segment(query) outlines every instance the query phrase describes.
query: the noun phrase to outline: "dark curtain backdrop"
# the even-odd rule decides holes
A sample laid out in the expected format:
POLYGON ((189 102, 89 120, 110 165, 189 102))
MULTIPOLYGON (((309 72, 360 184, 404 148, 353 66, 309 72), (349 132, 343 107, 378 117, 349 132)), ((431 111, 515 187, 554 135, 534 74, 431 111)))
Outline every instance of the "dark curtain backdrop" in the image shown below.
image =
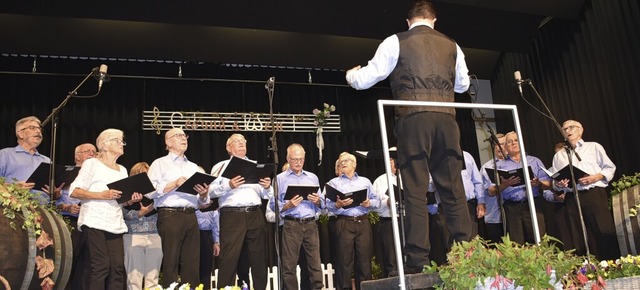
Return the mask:
MULTIPOLYGON (((587 141, 594 141, 603 145, 609 156, 617 166, 616 179, 623 174, 629 175, 640 170, 640 157, 637 153, 640 146, 638 110, 640 106, 637 78, 640 74, 640 9, 638 0, 587 0, 580 16, 574 21, 554 19, 542 26, 528 54, 504 54, 492 82, 494 103, 514 104, 518 106, 526 149, 531 154, 540 158, 547 166, 551 165, 554 144, 561 141, 561 135, 552 122, 534 110, 522 100, 513 84, 513 71, 520 70, 524 79, 531 79, 545 102, 561 124, 569 118, 581 122, 584 128, 583 138, 587 141)), ((505 132, 513 129, 510 113, 498 112, 498 131, 505 132)), ((525 98, 538 107, 542 107, 530 87, 523 87, 525 98)))
MULTIPOLYGON (((280 165, 286 161, 286 147, 293 142, 301 143, 306 151, 305 170, 316 173, 322 184, 334 177, 335 160, 342 151, 373 150, 382 148, 376 100, 391 98, 388 83, 384 82, 378 87, 363 91, 357 91, 345 85, 343 71, 310 70, 313 84, 308 82, 309 71, 304 70, 191 63, 182 63, 182 78, 178 77, 178 63, 143 62, 119 60, 39 57, 35 57, 36 73, 32 73, 34 57, 2 55, 0 59, 0 94, 2 98, 0 148, 16 146, 14 123, 24 116, 35 115, 43 121, 64 98, 94 68, 104 63, 108 65, 112 81, 105 83, 99 96, 90 99, 72 98, 59 114, 56 155, 59 164, 73 164, 73 151, 76 145, 87 142, 93 143, 100 132, 108 127, 124 130, 127 144, 124 155, 117 161, 128 168, 140 160, 149 163, 165 154, 164 131, 158 136, 155 131, 142 131, 142 115, 144 110, 152 110, 155 105, 162 111, 248 112, 269 113, 269 105, 265 82, 271 75, 276 78, 273 106, 274 113, 311 114, 314 108, 322 108, 324 103, 335 105, 341 118, 341 133, 324 133, 325 150, 322 165, 318 166, 318 155, 314 133, 277 133, 278 148, 280 165)), ((186 156, 209 172, 213 165, 228 158, 224 143, 233 132, 186 131, 190 136, 186 156)), ((241 132, 248 140, 248 157, 261 162, 272 162, 273 157, 269 150, 271 132, 241 132)), ((479 158, 473 121, 468 110, 458 113, 463 148, 479 158)), ((372 181, 385 171, 383 161, 358 158, 357 172, 372 181)), ((37 149, 42 153, 51 157, 51 124, 44 127, 44 141, 37 149)), ((387 108, 385 113, 390 146, 396 145, 393 135, 394 118, 392 108, 387 108)), ((92 95, 97 89, 96 80, 90 79, 79 91, 79 95, 92 95)), ((468 103, 468 96, 458 95, 456 100, 468 103)), ((323 261, 328 261, 328 248, 323 248, 323 261)), ((323 234, 323 244, 328 244, 328 236, 323 234)))

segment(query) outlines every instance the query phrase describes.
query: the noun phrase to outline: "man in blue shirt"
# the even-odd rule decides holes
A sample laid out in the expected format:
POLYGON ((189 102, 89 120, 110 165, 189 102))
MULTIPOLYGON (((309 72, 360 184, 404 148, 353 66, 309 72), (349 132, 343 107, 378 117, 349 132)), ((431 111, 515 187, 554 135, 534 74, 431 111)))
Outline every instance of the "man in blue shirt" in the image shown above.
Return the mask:
MULTIPOLYGON (((284 290, 299 289, 296 274, 296 267, 302 245, 306 257, 307 265, 299 265, 308 268, 311 289, 324 289, 320 255, 320 246, 318 230, 316 222, 316 216, 321 209, 321 199, 319 190, 312 194, 302 193, 289 200, 284 200, 286 192, 290 185, 319 186, 319 181, 315 174, 303 170, 305 158, 305 150, 300 144, 294 143, 287 148, 287 160, 290 165, 288 169, 281 173, 277 177, 279 191, 278 196, 279 200, 280 214, 284 221, 282 233, 282 255, 281 253, 284 290)), ((275 210, 275 204, 272 198, 269 207, 275 210)))
MULTIPOLYGON (((498 191, 502 193, 503 205, 505 212, 508 232, 512 241, 522 244, 535 242, 532 224, 532 218, 530 213, 529 200, 526 194, 526 189, 524 184, 517 186, 521 182, 520 178, 515 175, 508 179, 501 178, 499 188, 495 184, 491 185, 489 189, 491 194, 495 195, 498 191)), ((549 189, 551 185, 551 179, 543 169, 545 167, 541 160, 533 156, 527 155, 520 152, 519 142, 517 134, 513 131, 506 134, 505 137, 507 156, 504 160, 497 161, 497 169, 508 171, 522 168, 521 160, 524 155, 534 174, 531 181, 532 191, 534 198, 538 223, 541 236, 545 234, 544 219, 541 210, 542 199, 539 190, 549 189)))
POLYGON ((342 200, 338 196, 335 202, 327 198, 327 209, 337 216, 335 225, 337 265, 335 265, 335 289, 350 289, 351 274, 354 267, 354 256, 356 261, 355 277, 356 289, 360 289, 360 282, 371 279, 371 255, 372 251, 371 230, 371 225, 368 218, 368 211, 374 210, 380 206, 380 201, 374 191, 370 180, 365 177, 359 176, 355 171, 357 163, 354 155, 344 152, 338 158, 341 174, 331 180, 326 184, 343 193, 349 193, 366 189, 368 198, 358 205, 352 207, 354 200, 350 198, 342 200))
POLYGON ((15 130, 18 145, 15 147, 11 147, 0 150, 0 177, 4 177, 6 182, 14 182, 14 179, 21 187, 34 191, 34 196, 40 203, 45 204, 49 202, 49 196, 40 189, 34 189, 35 184, 25 182, 42 162, 50 163, 50 158, 39 153, 37 148, 43 140, 41 124, 40 120, 34 116, 29 116, 16 121, 15 130))

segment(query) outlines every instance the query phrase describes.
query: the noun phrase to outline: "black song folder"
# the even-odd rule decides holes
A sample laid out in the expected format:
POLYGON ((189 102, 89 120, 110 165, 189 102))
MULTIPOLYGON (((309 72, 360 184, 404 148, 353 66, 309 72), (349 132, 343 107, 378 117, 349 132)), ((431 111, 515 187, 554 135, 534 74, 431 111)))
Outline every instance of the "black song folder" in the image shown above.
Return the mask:
POLYGON ((367 199, 367 190, 365 187, 364 189, 346 193, 344 193, 334 188, 328 184, 326 184, 325 189, 326 193, 326 197, 335 202, 339 196, 342 201, 348 198, 354 199, 351 205, 346 206, 342 207, 346 209, 358 206, 367 199))
POLYGON ((580 178, 591 175, 576 167, 568 164, 566 166, 556 172, 552 174, 552 173, 544 169, 543 170, 552 178, 556 181, 560 181, 566 179, 571 180, 571 167, 573 167, 574 174, 576 178, 576 182, 580 178))
POLYGON ((284 198, 284 200, 289 200, 293 199, 296 195, 298 195, 304 199, 302 200, 308 200, 307 196, 314 193, 318 193, 319 186, 312 185, 308 185, 290 184, 287 188, 284 198))
POLYGON ((229 179, 233 179, 237 176, 242 176, 247 184, 258 183, 260 179, 268 177, 273 178, 274 164, 260 164, 247 160, 233 156, 229 162, 221 175, 222 176, 229 179))
MULTIPOLYGON (((512 187, 515 187, 520 186, 525 184, 524 172, 522 168, 517 168, 519 169, 508 170, 504 170, 498 169, 498 173, 502 178, 507 179, 508 179, 514 176, 518 176, 520 178, 520 182, 516 184, 512 185, 512 187)), ((496 183, 494 169, 492 168, 485 168, 487 174, 491 180, 494 184, 496 183)), ((534 178, 535 176, 530 166, 528 166, 529 174, 530 178, 534 178)))
POLYGON ((137 192, 143 195, 152 192, 156 190, 149 178, 147 174, 143 172, 111 183, 107 184, 108 188, 118 190, 122 192, 120 197, 116 200, 119 204, 130 200, 134 192, 137 192))
POLYGON ((196 172, 179 187, 175 190, 177 191, 195 195, 199 194, 195 191, 194 186, 198 184, 210 184, 216 178, 211 175, 200 172, 196 172))
MULTIPOLYGON (((80 168, 75 166, 54 165, 55 181, 56 186, 58 186, 64 182, 65 184, 64 188, 68 188, 77 176, 80 168)), ((31 183, 31 182, 35 183, 34 190, 41 190, 45 185, 49 185, 49 179, 50 163, 42 162, 31 175, 26 181, 27 182, 31 183)))

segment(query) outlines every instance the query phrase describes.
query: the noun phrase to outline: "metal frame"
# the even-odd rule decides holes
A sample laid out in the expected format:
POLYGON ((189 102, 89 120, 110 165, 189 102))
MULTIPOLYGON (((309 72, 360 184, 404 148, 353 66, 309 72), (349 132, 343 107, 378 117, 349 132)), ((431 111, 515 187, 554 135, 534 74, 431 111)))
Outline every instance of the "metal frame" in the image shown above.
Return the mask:
MULTIPOLYGON (((475 103, 428 102, 424 101, 379 100, 377 101, 384 158, 390 160, 388 138, 384 113, 384 106, 390 106, 439 107, 479 109, 509 110, 512 112, 521 151, 523 156, 522 161, 523 169, 528 167, 518 114, 516 105, 481 104, 475 103)), ((394 236, 394 242, 398 267, 399 283, 399 288, 403 290, 407 289, 402 251, 399 236, 398 216, 396 206, 390 207, 392 216, 392 225, 394 236)), ((529 182, 525 182, 534 231, 534 237, 537 244, 540 244, 540 236, 535 206, 532 192, 532 188, 529 182)), ((392 176, 389 162, 385 162, 385 167, 387 178, 388 188, 392 188, 392 176)), ((528 170, 523 170, 524 176, 527 180, 531 180, 528 170)), ((395 198, 392 192, 388 194, 392 204, 395 204, 395 198)))

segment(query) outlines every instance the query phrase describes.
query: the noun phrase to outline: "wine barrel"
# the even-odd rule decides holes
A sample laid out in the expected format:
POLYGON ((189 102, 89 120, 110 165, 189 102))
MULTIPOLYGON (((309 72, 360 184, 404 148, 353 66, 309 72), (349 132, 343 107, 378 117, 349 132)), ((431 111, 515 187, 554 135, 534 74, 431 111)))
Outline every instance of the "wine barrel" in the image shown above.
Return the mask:
MULTIPOLYGON (((37 255, 42 255, 43 251, 38 249, 35 243, 37 238, 34 231, 22 229, 22 219, 18 217, 12 220, 0 214, 0 257, 0 276, 4 276, 13 290, 20 289, 26 290, 31 289, 41 289, 40 284, 42 280, 38 276, 35 260, 37 255), (11 221, 15 222, 15 229, 10 226, 11 221)), ((43 218, 41 228, 49 234, 54 244, 44 249, 44 256, 48 259, 53 259, 55 268, 50 277, 55 283, 54 289, 64 289, 67 284, 71 270, 73 254, 72 242, 69 229, 62 218, 58 214, 42 209, 37 209, 43 218)), ((4 289, 4 285, 0 284, 0 289, 4 289)))
POLYGON ((635 186, 627 189, 612 197, 612 206, 617 238, 621 255, 626 256, 627 254, 636 255, 640 252, 640 220, 637 216, 635 217, 630 216, 629 209, 640 203, 640 186, 635 186))

